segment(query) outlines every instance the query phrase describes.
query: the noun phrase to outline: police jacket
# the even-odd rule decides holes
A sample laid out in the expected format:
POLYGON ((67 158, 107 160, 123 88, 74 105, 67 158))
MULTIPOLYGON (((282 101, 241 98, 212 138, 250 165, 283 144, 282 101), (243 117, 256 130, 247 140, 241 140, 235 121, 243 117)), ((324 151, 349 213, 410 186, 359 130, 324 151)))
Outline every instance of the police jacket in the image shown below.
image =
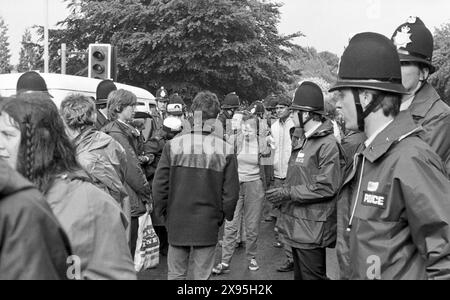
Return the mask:
POLYGON ((450 205, 450 183, 443 172, 443 165, 438 155, 424 142, 417 135, 419 130, 408 113, 403 112, 388 125, 362 153, 356 155, 353 169, 345 181, 342 193, 348 192, 346 197, 339 197, 338 205, 339 219, 337 249, 342 279, 450 279, 450 205))
POLYGON ((218 242, 218 232, 225 218, 230 221, 233 219, 234 211, 239 195, 239 181, 236 156, 231 145, 227 143, 220 137, 216 136, 208 131, 179 135, 165 145, 153 182, 153 194, 155 205, 155 214, 166 221, 169 244, 176 246, 212 246, 218 242))
POLYGON ((68 279, 66 275, 67 268, 66 259, 72 254, 67 236, 45 200, 35 187, 21 176, 10 168, 0 158, 0 280, 49 280, 68 279))
POLYGON ((294 145, 288 168, 286 183, 290 196, 290 201, 280 207, 281 216, 277 223, 281 232, 286 235, 286 241, 289 246, 302 249, 308 249, 321 248, 334 245, 336 238, 336 201, 335 197, 340 187, 341 181, 341 171, 343 159, 338 143, 334 135, 332 123, 327 121, 320 126, 310 137, 301 139, 294 145))
POLYGON ((431 147, 441 158, 443 162, 447 173, 450 179, 450 140, 449 136, 450 130, 450 108, 440 97, 433 87, 428 83, 426 83, 414 98, 408 110, 417 124, 422 126, 424 130, 420 133, 420 137, 431 146, 431 147))

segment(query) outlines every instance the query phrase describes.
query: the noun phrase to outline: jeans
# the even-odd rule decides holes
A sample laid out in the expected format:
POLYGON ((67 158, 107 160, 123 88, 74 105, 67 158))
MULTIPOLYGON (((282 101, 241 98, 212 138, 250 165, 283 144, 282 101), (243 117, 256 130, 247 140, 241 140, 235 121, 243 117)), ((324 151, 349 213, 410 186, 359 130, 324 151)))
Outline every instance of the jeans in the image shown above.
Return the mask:
POLYGON ((169 245, 167 264, 168 262, 168 280, 186 280, 189 267, 189 260, 191 255, 193 266, 193 280, 208 280, 214 267, 216 246, 195 247, 187 246, 175 246, 169 245))
POLYGON ((243 216, 244 219, 244 225, 246 237, 246 251, 247 259, 250 260, 256 257, 257 253, 257 242, 262 211, 264 198, 265 195, 262 181, 260 180, 250 182, 244 182, 240 184, 240 195, 236 207, 233 221, 225 221, 224 234, 222 248, 222 262, 228 264, 229 264, 234 253, 238 237, 237 233, 243 216))

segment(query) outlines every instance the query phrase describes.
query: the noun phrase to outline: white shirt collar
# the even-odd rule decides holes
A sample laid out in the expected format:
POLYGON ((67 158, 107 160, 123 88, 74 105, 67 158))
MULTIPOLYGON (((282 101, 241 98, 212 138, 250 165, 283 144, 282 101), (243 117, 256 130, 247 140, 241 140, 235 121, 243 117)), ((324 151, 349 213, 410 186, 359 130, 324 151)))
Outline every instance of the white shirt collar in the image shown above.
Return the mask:
POLYGON ((98 112, 100 112, 107 120, 108 118, 107 114, 106 114, 102 111, 104 110, 98 110, 98 112))
POLYGON ((116 119, 123 124, 127 125, 128 126, 130 125, 125 122, 119 119, 116 119))
POLYGON ((415 97, 413 96, 415 95, 412 96, 406 100, 402 102, 400 107, 400 111, 404 111, 408 109, 410 106, 415 97))
POLYGON ((392 120, 391 120, 372 134, 372 136, 367 139, 364 143, 367 148, 371 143, 372 143, 379 133, 380 133, 389 125, 394 121, 392 120))
POLYGON ((315 126, 305 133, 305 137, 308 138, 323 124, 321 123, 316 124, 315 126))

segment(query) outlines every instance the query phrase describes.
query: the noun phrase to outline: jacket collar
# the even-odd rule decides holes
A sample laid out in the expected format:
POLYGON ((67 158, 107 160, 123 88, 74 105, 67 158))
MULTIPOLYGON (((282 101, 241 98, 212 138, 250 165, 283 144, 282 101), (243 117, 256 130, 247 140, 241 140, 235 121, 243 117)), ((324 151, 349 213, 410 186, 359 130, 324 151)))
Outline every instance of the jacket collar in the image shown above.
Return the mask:
POLYGON ((417 126, 408 111, 402 112, 396 117, 392 123, 387 126, 384 130, 379 133, 371 144, 363 151, 363 155, 372 163, 388 152, 392 145, 397 143, 403 139, 422 130, 422 128, 417 126))
POLYGON ((74 139, 72 143, 77 147, 83 142, 91 138, 95 131, 93 127, 91 127, 83 131, 74 139))
POLYGON ((408 110, 413 116, 417 116, 423 118, 428 112, 434 104, 436 102, 440 100, 440 96, 432 86, 428 83, 426 83, 414 98, 408 110))
POLYGON ((320 127, 315 130, 309 138, 305 138, 303 134, 303 137, 299 139, 297 143, 293 148, 295 150, 302 148, 306 140, 316 139, 319 138, 327 136, 334 133, 333 125, 332 125, 331 121, 327 120, 320 126, 320 127))
POLYGON ((4 197, 8 196, 22 190, 33 187, 33 185, 24 178, 17 172, 12 169, 8 165, 4 160, 0 159, 0 201, 4 197))
POLYGON ((140 134, 138 130, 131 126, 126 124, 125 123, 118 120, 116 120, 107 124, 102 130, 108 134, 114 132, 120 133, 124 133, 129 136, 133 136, 138 137, 140 134))

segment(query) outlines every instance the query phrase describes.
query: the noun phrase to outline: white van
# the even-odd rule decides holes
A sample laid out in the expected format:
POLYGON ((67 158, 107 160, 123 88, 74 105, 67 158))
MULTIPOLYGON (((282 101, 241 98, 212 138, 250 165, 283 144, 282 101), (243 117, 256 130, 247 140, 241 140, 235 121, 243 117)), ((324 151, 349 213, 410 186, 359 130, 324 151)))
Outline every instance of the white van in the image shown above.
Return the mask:
MULTIPOLYGON (((96 98, 96 89, 101 80, 86 77, 49 73, 40 73, 46 82, 49 93, 53 96, 53 100, 58 107, 66 96, 72 93, 79 93, 96 98)), ((151 106, 156 106, 156 101, 154 96, 146 90, 138 87, 119 83, 115 83, 118 89, 124 89, 134 93, 137 97, 138 101, 137 111, 151 113, 151 106)), ((16 94, 16 90, 17 82, 22 73, 14 73, 12 74, 0 74, 0 96, 5 97, 11 96, 16 94)))

